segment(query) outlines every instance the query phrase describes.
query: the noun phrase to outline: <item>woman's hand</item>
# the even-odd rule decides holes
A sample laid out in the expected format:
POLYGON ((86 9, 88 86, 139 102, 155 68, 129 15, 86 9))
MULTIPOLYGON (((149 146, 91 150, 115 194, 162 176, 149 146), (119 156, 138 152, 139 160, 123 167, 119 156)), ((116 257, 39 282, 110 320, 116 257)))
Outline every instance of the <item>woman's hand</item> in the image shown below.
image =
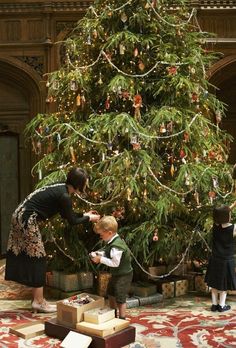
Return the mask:
POLYGON ((84 216, 88 216, 89 217, 89 221, 94 222, 95 222, 95 223, 99 221, 100 217, 100 215, 98 214, 96 214, 88 212, 83 214, 84 216))

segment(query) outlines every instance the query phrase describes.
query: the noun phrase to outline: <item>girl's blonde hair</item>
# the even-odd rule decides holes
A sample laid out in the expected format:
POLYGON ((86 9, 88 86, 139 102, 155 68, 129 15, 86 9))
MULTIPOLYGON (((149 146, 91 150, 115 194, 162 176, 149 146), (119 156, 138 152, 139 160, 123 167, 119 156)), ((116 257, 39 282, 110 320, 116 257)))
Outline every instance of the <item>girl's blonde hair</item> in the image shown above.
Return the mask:
POLYGON ((118 228, 118 224, 116 220, 113 216, 104 216, 95 224, 94 228, 96 232, 99 230, 108 231, 112 231, 113 233, 117 233, 118 228))

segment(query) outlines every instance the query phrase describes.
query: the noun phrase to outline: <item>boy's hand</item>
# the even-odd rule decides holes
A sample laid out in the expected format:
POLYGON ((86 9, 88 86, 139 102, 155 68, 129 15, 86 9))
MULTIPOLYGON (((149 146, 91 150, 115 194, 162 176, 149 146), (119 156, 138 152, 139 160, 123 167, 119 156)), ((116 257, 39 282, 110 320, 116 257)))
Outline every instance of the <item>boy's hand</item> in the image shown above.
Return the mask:
POLYGON ((93 257, 91 258, 92 262, 96 264, 100 263, 101 258, 102 257, 98 255, 98 256, 93 257))

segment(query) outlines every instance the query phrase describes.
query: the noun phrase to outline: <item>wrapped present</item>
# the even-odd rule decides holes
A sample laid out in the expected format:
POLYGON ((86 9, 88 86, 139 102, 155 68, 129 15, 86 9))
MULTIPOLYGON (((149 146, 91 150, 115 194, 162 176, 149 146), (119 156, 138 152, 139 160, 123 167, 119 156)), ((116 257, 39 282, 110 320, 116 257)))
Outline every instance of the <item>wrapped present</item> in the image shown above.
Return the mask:
POLYGON ((88 311, 84 312, 84 321, 87 322, 96 324, 100 324, 115 318, 115 310, 108 307, 104 307, 102 308, 94 308, 88 311))
POLYGON ((66 292, 79 290, 78 275, 77 273, 73 274, 67 274, 63 272, 60 273, 59 283, 59 287, 61 290, 66 292))
POLYGON ((157 289, 163 296, 163 298, 170 298, 174 297, 175 293, 175 283, 173 279, 164 278, 156 281, 157 289))
POLYGON ((78 289, 80 290, 89 289, 93 287, 94 277, 92 272, 79 272, 78 275, 78 289))
POLYGON ((188 283, 189 283, 187 279, 176 279, 175 282, 175 295, 176 297, 184 295, 188 293, 188 283))
POLYGON ((85 293, 80 293, 82 294, 75 295, 71 297, 57 302, 57 317, 58 323, 63 324, 69 327, 75 328, 77 323, 84 319, 84 312, 94 308, 104 307, 104 302, 105 304, 104 298, 96 295, 85 293))
POLYGON ((156 278, 151 276, 153 275, 154 276, 159 276, 165 274, 166 274, 167 268, 165 265, 159 265, 161 266, 149 267, 148 270, 149 275, 148 278, 150 279, 154 279, 156 278))
POLYGON ((157 292, 157 288, 155 284, 153 284, 145 282, 138 282, 136 283, 132 283, 132 292, 134 296, 145 297, 155 294, 157 292))
POLYGON ((203 293, 209 292, 209 288, 205 282, 205 274, 200 274, 202 275, 196 275, 195 278, 195 290, 199 292, 205 292, 203 293))
POLYGON ((99 272, 97 280, 98 282, 98 295, 101 296, 106 296, 108 283, 110 278, 111 278, 111 274, 108 272, 99 272))

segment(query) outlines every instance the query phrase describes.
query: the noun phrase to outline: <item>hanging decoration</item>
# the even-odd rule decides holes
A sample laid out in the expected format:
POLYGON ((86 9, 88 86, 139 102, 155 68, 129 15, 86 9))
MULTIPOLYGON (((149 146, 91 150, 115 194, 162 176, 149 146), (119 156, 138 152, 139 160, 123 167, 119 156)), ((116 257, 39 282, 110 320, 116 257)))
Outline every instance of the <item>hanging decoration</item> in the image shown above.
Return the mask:
POLYGON ((134 117, 137 121, 141 121, 141 114, 140 109, 142 106, 142 96, 139 94, 138 94, 134 96, 133 101, 133 106, 135 110, 134 113, 134 117))

